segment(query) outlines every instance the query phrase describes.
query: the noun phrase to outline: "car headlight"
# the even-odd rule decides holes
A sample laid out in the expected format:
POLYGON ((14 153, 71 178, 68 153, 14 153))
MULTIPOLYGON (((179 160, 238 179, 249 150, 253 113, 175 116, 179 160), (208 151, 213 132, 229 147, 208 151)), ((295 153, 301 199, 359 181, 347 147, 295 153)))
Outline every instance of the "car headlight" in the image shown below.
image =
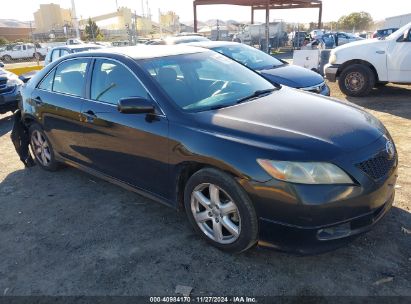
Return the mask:
POLYGON ((20 80, 17 75, 12 75, 7 78, 7 84, 6 84, 8 87, 22 85, 23 83, 24 82, 20 80))
POLYGON ((335 52, 332 52, 329 59, 329 63, 331 64, 335 64, 337 61, 337 56, 335 52))
POLYGON ((300 162, 280 161, 276 161, 261 159, 257 159, 257 161, 264 170, 273 177, 277 179, 289 182, 305 184, 354 184, 353 180, 341 169, 334 164, 323 162, 300 162))

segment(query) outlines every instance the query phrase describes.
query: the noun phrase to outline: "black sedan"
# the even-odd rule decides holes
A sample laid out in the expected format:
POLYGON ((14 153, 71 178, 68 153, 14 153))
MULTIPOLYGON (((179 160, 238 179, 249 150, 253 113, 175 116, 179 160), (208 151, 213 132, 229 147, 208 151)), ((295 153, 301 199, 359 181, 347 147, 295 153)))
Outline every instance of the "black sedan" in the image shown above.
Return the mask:
POLYGON ((60 59, 44 68, 22 89, 22 118, 30 133, 32 151, 39 166, 47 170, 56 170, 63 162, 173 207, 184 209, 195 231, 214 246, 230 252, 242 252, 257 243, 306 252, 329 249, 354 236, 371 228, 391 207, 397 175, 397 154, 390 135, 381 123, 370 114, 349 104, 285 87, 275 86, 253 71, 218 53, 199 48, 183 46, 139 46, 73 54, 60 59))
POLYGON ((291 65, 286 62, 269 55, 253 47, 243 44, 235 42, 217 41, 206 41, 202 42, 189 43, 191 45, 206 48, 220 53, 242 64, 259 73, 268 80, 273 83, 277 83, 283 85, 327 96, 330 96, 330 90, 323 77, 317 73, 308 69, 295 65, 291 65))

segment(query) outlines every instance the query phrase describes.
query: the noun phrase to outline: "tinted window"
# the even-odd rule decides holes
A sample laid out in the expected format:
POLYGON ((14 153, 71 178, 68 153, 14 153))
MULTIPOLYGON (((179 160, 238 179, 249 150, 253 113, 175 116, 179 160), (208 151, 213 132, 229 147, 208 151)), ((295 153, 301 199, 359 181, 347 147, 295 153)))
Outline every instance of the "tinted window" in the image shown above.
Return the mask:
POLYGON ((54 50, 52 53, 51 60, 52 62, 56 60, 60 57, 59 52, 60 54, 60 50, 58 49, 54 50))
POLYGON ((88 62, 88 59, 77 59, 75 60, 70 60, 62 62, 57 68, 54 79, 53 91, 72 95, 77 96, 82 96, 88 62))
POLYGON ((148 93, 131 72, 121 64, 113 61, 107 60, 97 59, 93 71, 91 89, 91 99, 95 100, 102 101, 116 105, 121 98, 130 97, 141 97, 148 98, 148 93))
POLYGON ((53 80, 55 71, 55 69, 47 75, 41 82, 39 86, 39 89, 47 90, 48 91, 52 91, 53 80))

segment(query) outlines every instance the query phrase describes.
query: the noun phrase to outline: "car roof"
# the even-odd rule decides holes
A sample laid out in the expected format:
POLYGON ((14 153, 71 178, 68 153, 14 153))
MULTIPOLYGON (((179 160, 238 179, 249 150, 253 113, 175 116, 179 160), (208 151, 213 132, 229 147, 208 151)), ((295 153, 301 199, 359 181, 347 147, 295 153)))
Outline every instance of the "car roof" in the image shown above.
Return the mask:
POLYGON ((195 46, 210 49, 217 47, 232 46, 238 45, 242 45, 241 43, 228 41, 203 41, 199 42, 192 42, 185 45, 190 46, 195 46))
POLYGON ((177 55, 198 53, 207 51, 203 49, 191 46, 181 45, 138 45, 136 46, 131 46, 112 48, 104 48, 93 51, 78 53, 80 57, 83 54, 96 54, 100 55, 105 54, 119 54, 124 55, 130 57, 134 59, 146 59, 164 57, 177 55))
POLYGON ((54 47, 53 49, 57 49, 62 48, 73 50, 78 49, 89 48, 93 47, 94 48, 103 48, 104 46, 93 44, 79 44, 75 45, 62 45, 54 47))

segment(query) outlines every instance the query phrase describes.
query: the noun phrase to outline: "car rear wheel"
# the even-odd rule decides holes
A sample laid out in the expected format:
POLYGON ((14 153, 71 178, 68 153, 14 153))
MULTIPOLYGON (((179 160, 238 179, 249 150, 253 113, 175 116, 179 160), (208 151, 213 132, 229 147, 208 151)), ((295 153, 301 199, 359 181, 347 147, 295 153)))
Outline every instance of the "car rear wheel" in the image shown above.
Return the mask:
POLYGON ((8 55, 6 55, 3 57, 3 61, 8 63, 12 62, 12 57, 8 55))
POLYGON ((374 86, 376 81, 375 76, 372 70, 368 66, 361 64, 354 64, 344 69, 341 74, 338 81, 340 89, 345 95, 355 97, 365 96, 369 94, 374 86))
POLYGON ((245 192, 235 180, 230 175, 215 169, 207 168, 199 171, 192 176, 186 185, 184 199, 185 207, 188 218, 194 229, 204 239, 216 247, 225 251, 230 252, 238 253, 246 250, 255 244, 257 240, 258 225, 257 218, 253 205, 245 192))
POLYGON ((49 171, 56 171, 59 167, 59 163, 55 159, 54 151, 49 140, 42 129, 38 124, 32 124, 29 129, 30 135, 30 144, 31 150, 34 156, 36 163, 42 168, 49 171))

